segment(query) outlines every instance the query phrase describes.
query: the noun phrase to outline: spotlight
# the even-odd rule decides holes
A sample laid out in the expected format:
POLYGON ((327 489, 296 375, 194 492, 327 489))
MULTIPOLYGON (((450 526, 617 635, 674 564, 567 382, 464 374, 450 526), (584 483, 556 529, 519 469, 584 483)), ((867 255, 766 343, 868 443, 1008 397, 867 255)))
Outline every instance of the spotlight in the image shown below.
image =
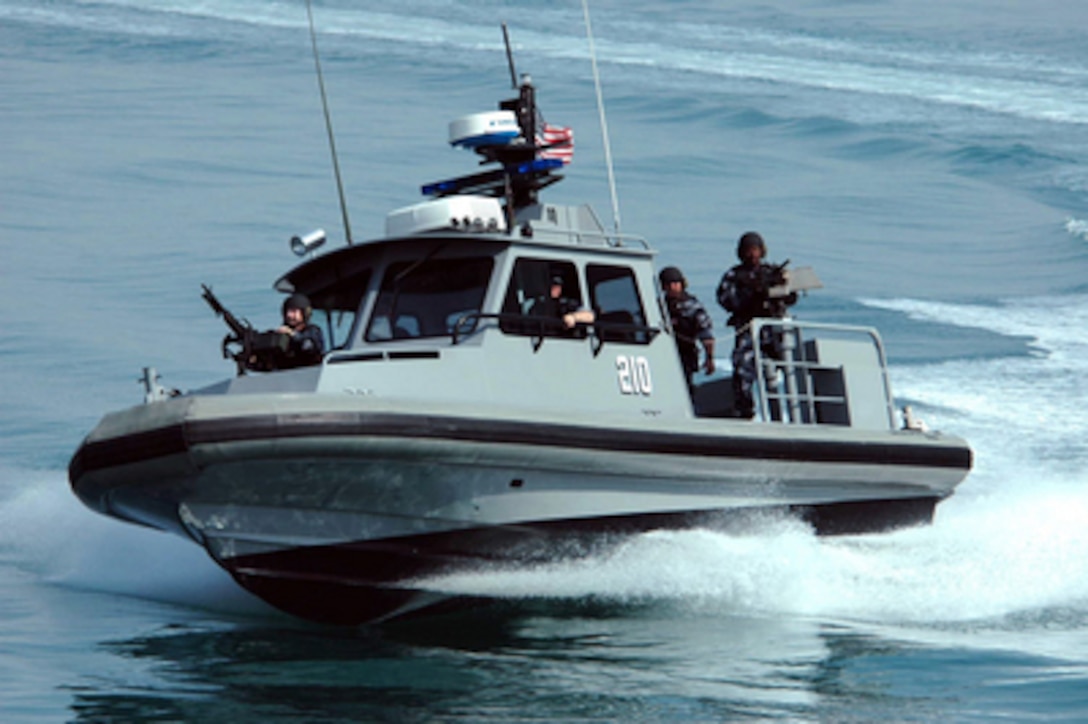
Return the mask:
POLYGON ((298 256, 303 256, 314 251, 324 244, 326 240, 326 235, 324 229, 318 229, 304 236, 295 236, 290 239, 290 249, 298 256))

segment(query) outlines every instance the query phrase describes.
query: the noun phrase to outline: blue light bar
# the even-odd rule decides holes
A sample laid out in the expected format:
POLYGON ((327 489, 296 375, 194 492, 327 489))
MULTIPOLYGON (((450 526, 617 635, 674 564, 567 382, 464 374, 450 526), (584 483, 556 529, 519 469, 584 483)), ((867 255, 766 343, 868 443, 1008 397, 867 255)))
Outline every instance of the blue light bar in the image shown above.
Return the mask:
POLYGON ((526 163, 519 164, 515 169, 515 173, 520 174, 524 174, 532 172, 552 170, 563 166, 563 160, 552 158, 546 158, 542 159, 538 158, 526 163))
POLYGON ((459 185, 458 183, 459 179, 453 179, 449 180, 423 185, 421 189, 422 194, 427 196, 438 195, 444 193, 456 192, 459 185))
MULTIPOLYGON (((489 172, 435 182, 421 186, 421 194, 427 196, 455 194, 462 188, 476 184, 501 181, 502 175, 502 170, 495 170, 489 172)), ((563 160, 552 158, 530 160, 516 165, 505 166, 506 171, 511 177, 546 172, 563 167, 563 160)))

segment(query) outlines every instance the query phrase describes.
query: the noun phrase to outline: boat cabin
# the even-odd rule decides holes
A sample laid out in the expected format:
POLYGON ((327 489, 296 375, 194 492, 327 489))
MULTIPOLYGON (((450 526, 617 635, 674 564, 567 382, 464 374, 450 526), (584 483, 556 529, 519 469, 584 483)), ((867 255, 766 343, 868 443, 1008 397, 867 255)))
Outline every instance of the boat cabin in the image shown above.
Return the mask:
MULTIPOLYGON (((278 291, 306 293, 330 345, 321 366, 239 377, 229 382, 229 392, 310 391, 359 395, 387 400, 499 408, 582 418, 588 415, 684 418, 730 416, 733 405, 729 373, 698 377, 694 389, 689 390, 656 281, 652 248, 642 239, 608 234, 590 208, 537 204, 518 212, 514 233, 508 233, 501 208, 492 198, 435 200, 390 214, 387 225, 392 236, 342 248, 305 262, 275 282, 278 291), (538 302, 547 298, 554 281, 561 281, 562 295, 575 308, 592 311, 594 321, 567 327, 557 316, 540 314, 538 302), (479 216, 458 218, 453 212, 471 208, 479 216)), ((890 429, 895 420, 880 339, 872 329, 761 319, 782 329, 783 358, 759 360, 759 418, 768 421, 890 429)))
MULTIPOLYGON (((450 124, 450 144, 472 150, 499 168, 422 186, 429 200, 389 213, 383 238, 344 247, 307 260, 275 282, 277 291, 306 293, 323 325, 329 348, 320 366, 239 377, 222 384, 222 392, 321 392, 357 395, 412 404, 469 406, 568 417, 670 418, 729 417, 733 408, 731 379, 723 373, 688 388, 653 264, 654 252, 644 239, 608 232, 590 207, 541 203, 538 191, 557 181, 565 160, 545 153, 565 141, 545 142, 538 137, 533 87, 525 80, 517 98, 502 102, 499 111, 468 116, 450 124), (555 310, 587 312, 574 325, 555 310)), ((784 354, 758 361, 757 417, 765 421, 895 429, 895 417, 882 347, 875 330, 801 324, 785 320, 757 320, 758 324, 777 324, 784 354)))

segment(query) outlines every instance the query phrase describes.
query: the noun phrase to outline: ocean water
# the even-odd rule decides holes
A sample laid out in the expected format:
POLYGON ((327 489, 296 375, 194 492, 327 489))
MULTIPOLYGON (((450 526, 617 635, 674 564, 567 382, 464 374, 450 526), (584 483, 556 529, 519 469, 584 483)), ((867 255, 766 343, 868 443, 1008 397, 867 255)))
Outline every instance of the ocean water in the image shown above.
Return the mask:
POLYGON ((430 580, 435 589, 494 597, 491 607, 447 619, 349 631, 310 626, 278 614, 239 590, 194 544, 91 514, 67 490, 69 455, 103 413, 140 401, 139 369, 156 366, 165 383, 185 390, 232 374, 218 347, 223 330, 198 296, 202 281, 256 325, 272 325, 279 302, 270 283, 293 262, 286 240, 319 226, 344 239, 302 0, 0 0, 0 366, 0 721, 357 721, 492 720, 1081 721, 1088 717, 1088 28, 1088 5, 1081 1, 764 0, 760 3, 595 1, 590 5, 616 175, 618 214, 612 209, 581 4, 519 0, 315 0, 314 11, 353 235, 378 236, 387 210, 418 201, 418 185, 464 172, 472 160, 445 144, 448 120, 493 107, 510 87, 499 23, 508 22, 519 70, 532 73, 547 120, 575 127, 575 162, 547 198, 563 203, 593 202, 602 218, 653 241, 662 263, 680 265, 707 306, 741 231, 759 229, 774 259, 815 266, 825 284, 796 307, 800 318, 875 325, 885 336, 896 395, 933 426, 968 438, 977 467, 928 528, 823 540, 795 521, 771 520, 744 533, 677 532, 635 536, 606 558, 516 570, 480 571, 430 580))

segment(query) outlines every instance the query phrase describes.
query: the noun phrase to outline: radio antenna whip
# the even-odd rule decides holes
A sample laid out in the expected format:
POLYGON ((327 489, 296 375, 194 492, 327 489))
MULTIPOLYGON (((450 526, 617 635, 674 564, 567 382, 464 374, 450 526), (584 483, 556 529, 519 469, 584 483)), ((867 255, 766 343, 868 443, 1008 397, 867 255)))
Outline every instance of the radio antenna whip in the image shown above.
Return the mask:
POLYGON ((334 173, 337 186, 345 234, 348 246, 353 244, 352 236, 343 186, 333 132, 322 70, 319 58, 313 17, 311 0, 307 0, 306 4, 309 23, 309 29, 316 71, 324 113, 325 122, 330 148, 334 173))
POLYGON ((588 0, 582 0, 586 30, 594 79, 603 143, 613 211, 615 234, 620 235, 620 213, 613 166, 611 154, 609 137, 597 63, 588 5, 588 0))
POLYGON ((503 21, 502 26, 503 37, 508 64, 511 77, 512 86, 516 91, 518 88, 518 81, 513 57, 510 44, 507 25, 503 21))

